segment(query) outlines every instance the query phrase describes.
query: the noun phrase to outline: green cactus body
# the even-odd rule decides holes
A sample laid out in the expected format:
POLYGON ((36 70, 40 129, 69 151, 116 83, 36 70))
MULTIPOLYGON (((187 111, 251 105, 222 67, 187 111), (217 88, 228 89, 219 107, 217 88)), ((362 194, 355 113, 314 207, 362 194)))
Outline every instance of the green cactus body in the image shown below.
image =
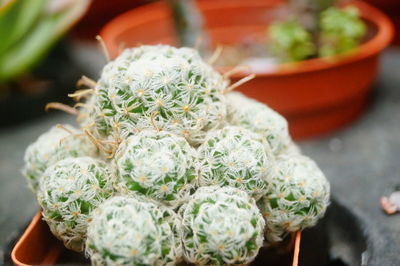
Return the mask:
POLYGON ((295 156, 282 156, 278 158, 275 170, 275 175, 268 181, 268 190, 264 197, 258 201, 258 205, 266 221, 266 240, 270 242, 280 241, 287 233, 302 230, 308 227, 315 225, 319 218, 323 216, 329 203, 330 191, 330 186, 324 175, 314 161, 304 156, 299 155, 295 156))
POLYGON ((327 9, 321 13, 320 26, 321 31, 319 52, 321 56, 331 56, 350 51, 359 45, 361 38, 365 35, 367 28, 364 22, 360 19, 358 9, 355 7, 350 6, 343 9, 332 7, 327 9))
POLYGON ((113 194, 113 190, 110 170, 104 162, 87 157, 79 157, 77 158, 69 158, 59 161, 48 168, 43 175, 40 181, 38 189, 38 201, 43 210, 42 214, 44 219, 48 224, 53 234, 62 241, 67 248, 77 251, 83 251, 87 225, 91 218, 91 212, 102 202, 113 194))
POLYGON ((273 156, 269 150, 268 144, 261 139, 258 135, 240 127, 233 126, 229 126, 219 130, 210 132, 205 141, 198 149, 199 157, 199 182, 200 186, 216 185, 223 186, 230 186, 242 189, 257 199, 261 197, 266 191, 268 176, 274 162, 273 156))
POLYGON ((225 187, 211 186, 211 187, 200 187, 187 203, 180 208, 179 213, 182 218, 182 238, 184 250, 184 256, 187 261, 199 265, 215 265, 248 264, 254 259, 263 243, 263 231, 265 223, 263 218, 253 199, 244 192, 238 189, 230 187, 225 187))
POLYGON ((197 179, 197 172, 195 168, 196 160, 196 152, 183 137, 178 136, 168 132, 158 132, 150 130, 145 130, 136 135, 131 136, 121 143, 113 161, 115 173, 117 190, 123 193, 137 192, 168 205, 175 207, 187 198, 197 179))
POLYGON ((181 258, 182 248, 176 232, 175 227, 180 224, 178 216, 168 208, 159 206, 150 201, 140 197, 117 196, 107 200, 94 211, 93 218, 88 227, 86 247, 86 252, 90 257, 93 265, 175 265, 181 258))
POLYGON ((268 143, 274 155, 278 155, 290 146, 292 146, 292 141, 289 135, 288 126, 286 119, 266 105, 249 98, 242 94, 237 92, 231 92, 226 95, 228 115, 227 117, 230 124, 243 127, 262 136, 268 143))
POLYGON ((203 61, 195 50, 190 48, 176 48, 163 45, 158 46, 142 46, 138 48, 127 49, 118 57, 104 67, 101 77, 97 84, 94 104, 90 114, 89 124, 94 123, 91 130, 96 137, 105 138, 123 139, 132 134, 147 128, 154 128, 155 125, 165 131, 169 131, 185 137, 191 144, 199 144, 204 137, 206 131, 219 127, 225 119, 226 109, 223 92, 229 84, 222 76, 203 61))
POLYGON ((268 35, 270 39, 271 51, 274 55, 278 56, 283 62, 301 61, 316 54, 316 48, 313 42, 312 36, 300 23, 295 20, 287 20, 289 21, 275 22, 269 26, 268 31, 268 35))
POLYGON ((85 156, 96 157, 98 153, 97 149, 86 136, 79 135, 81 132, 69 125, 63 125, 64 129, 54 126, 49 130, 43 134, 33 143, 26 150, 24 159, 25 163, 24 169, 22 171, 27 180, 29 187, 35 192, 36 192, 40 178, 46 169, 53 164, 63 159, 71 157, 78 157, 85 156), (73 134, 69 133, 65 129, 70 130, 73 134))

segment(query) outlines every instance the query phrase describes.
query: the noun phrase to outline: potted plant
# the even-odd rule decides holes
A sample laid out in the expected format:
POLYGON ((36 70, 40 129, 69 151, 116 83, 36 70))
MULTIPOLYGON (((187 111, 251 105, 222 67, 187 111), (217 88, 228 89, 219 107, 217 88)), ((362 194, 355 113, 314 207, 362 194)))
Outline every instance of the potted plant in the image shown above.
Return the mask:
MULTIPOLYGON (((93 265, 105 264, 116 265, 124 264, 173 265, 182 262, 204 265, 249 264, 258 256, 261 248, 282 246, 292 252, 292 242, 284 242, 294 236, 294 265, 297 265, 301 231, 316 224, 324 215, 330 200, 330 184, 315 162, 302 154, 289 135, 287 121, 272 109, 233 90, 235 86, 203 60, 194 48, 177 48, 165 45, 147 46, 123 50, 122 54, 105 66, 98 81, 84 80, 80 83, 87 87, 71 95, 81 102, 74 107, 79 127, 60 125, 52 127, 27 148, 23 172, 30 188, 36 195, 42 210, 41 214, 53 235, 69 249, 79 252, 85 251, 93 265)), ((49 235, 43 232, 39 214, 12 251, 12 258, 17 265, 37 263, 54 263, 60 248, 30 244, 35 241, 52 242, 44 239, 49 235), (43 256, 38 258, 31 253, 43 256)))
MULTIPOLYGON (((249 96, 266 103, 283 114, 289 121, 292 135, 296 138, 316 135, 333 130, 355 119, 366 108, 370 88, 376 76, 378 65, 378 58, 380 53, 389 43, 393 34, 393 28, 388 18, 376 9, 361 1, 347 1, 341 5, 350 5, 356 7, 362 19, 368 27, 362 43, 350 51, 343 54, 321 58, 312 58, 298 62, 292 62, 280 64, 264 64, 250 70, 243 69, 234 73, 229 71, 228 74, 233 81, 238 81, 253 72, 257 77, 241 86, 239 90, 249 96)), ((289 13, 284 1, 279 0, 267 1, 258 0, 242 1, 219 0, 221 1, 197 1, 198 7, 203 16, 204 30, 211 44, 221 44, 230 47, 240 44, 244 46, 252 46, 267 43, 267 26, 280 19, 287 18, 289 13), (223 13, 224 19, 220 18, 223 13)), ((130 47, 142 43, 179 43, 176 37, 170 8, 164 2, 160 2, 142 7, 128 12, 116 18, 103 28, 101 34, 112 57, 118 55, 120 47, 130 47)), ((234 66, 235 62, 230 66, 220 67, 221 72, 225 72, 234 66)), ((233 53, 234 62, 245 53, 233 53)))
POLYGON ((0 100, 1 112, 7 114, 2 121, 3 126, 41 114, 43 110, 38 108, 51 99, 60 99, 60 88, 66 87, 66 77, 75 73, 71 69, 71 65, 64 47, 61 45, 53 52, 52 57, 46 60, 46 56, 57 42, 64 34, 84 13, 90 1, 65 1, 61 2, 44 0, 32 1, 21 0, 19 1, 3 1, 0 5, 0 100))

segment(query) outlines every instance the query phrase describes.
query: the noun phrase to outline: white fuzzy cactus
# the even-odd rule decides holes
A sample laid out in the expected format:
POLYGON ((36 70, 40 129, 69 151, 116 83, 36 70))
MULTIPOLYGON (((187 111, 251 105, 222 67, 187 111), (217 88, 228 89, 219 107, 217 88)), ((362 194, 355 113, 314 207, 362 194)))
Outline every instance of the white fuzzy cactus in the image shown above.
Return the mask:
POLYGON ((288 128, 288 124, 285 118, 264 104, 261 103, 249 98, 238 92, 231 92, 226 94, 228 113, 228 121, 230 124, 243 127, 253 132, 260 134, 269 144, 274 154, 277 155, 284 151, 288 146, 292 145, 292 141, 289 135, 288 128))
POLYGON ((193 188, 198 175, 195 167, 196 161, 196 152, 188 143, 185 138, 166 132, 157 132, 153 130, 145 130, 136 135, 132 135, 120 144, 113 161, 113 165, 115 172, 117 190, 124 193, 136 192, 171 206, 175 207, 187 198, 193 188))
POLYGON ((153 128, 155 123, 160 129, 184 136, 192 143, 197 144, 201 142, 204 137, 206 131, 218 127, 224 122, 226 114, 226 106, 223 93, 229 83, 220 74, 202 60, 196 50, 189 48, 176 48, 164 45, 156 46, 142 46, 138 48, 127 49, 118 57, 104 67, 101 77, 95 88, 95 102, 89 113, 90 118, 85 120, 87 125, 95 136, 102 139, 123 139, 146 128, 153 128))
POLYGON ((214 131, 209 133, 205 141, 198 149, 199 157, 199 184, 202 186, 213 185, 237 187, 247 192, 257 200, 266 193, 267 182, 268 176, 274 163, 274 159, 272 154, 269 150, 268 143, 262 140, 258 135, 240 127, 232 126, 228 126, 222 129, 214 131))
POLYGON ((77 158, 69 158, 59 161, 48 168, 43 175, 40 181, 37 195, 39 203, 43 210, 42 214, 44 219, 48 224, 53 234, 62 241, 67 248, 77 251, 83 250, 86 233, 87 225, 91 218, 91 212, 102 202, 113 194, 113 190, 110 170, 104 162, 87 157, 79 157, 77 158))
POLYGON ((324 214, 329 203, 330 193, 330 187, 329 183, 314 161, 305 156, 297 155, 298 156, 280 156, 277 161, 275 173, 268 183, 268 191, 264 197, 258 201, 258 205, 264 216, 266 223, 266 240, 270 242, 280 241, 288 233, 302 230, 308 227, 314 226, 317 222, 324 214))
POLYGON ((140 197, 116 196, 106 201, 97 208, 94 213, 93 218, 88 227, 86 247, 86 252, 90 257, 93 265, 175 265, 181 258, 182 250, 179 237, 177 235, 175 228, 180 225, 179 219, 175 213, 166 207, 159 206, 152 202, 140 197))
POLYGON ((182 218, 182 238, 184 250, 184 256, 187 261, 199 265, 207 265, 248 264, 254 259, 263 243, 263 231, 265 224, 264 220, 253 198, 249 197, 248 194, 238 189, 230 187, 224 187, 212 186, 210 187, 202 187, 197 190, 188 203, 182 206, 179 211, 182 218))
POLYGON ((35 192, 37 188, 40 178, 46 169, 53 164, 63 159, 71 157, 89 156, 96 157, 98 152, 96 146, 91 143, 89 139, 80 132, 80 131, 69 125, 62 125, 63 128, 54 126, 42 135, 26 149, 24 160, 25 160, 25 165, 22 171, 27 180, 29 187, 35 192))

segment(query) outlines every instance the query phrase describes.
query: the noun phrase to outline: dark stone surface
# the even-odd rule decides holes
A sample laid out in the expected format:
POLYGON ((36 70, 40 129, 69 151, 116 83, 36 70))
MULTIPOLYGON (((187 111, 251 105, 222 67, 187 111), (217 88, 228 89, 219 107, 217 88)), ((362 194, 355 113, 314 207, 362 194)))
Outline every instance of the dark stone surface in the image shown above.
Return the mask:
MULTIPOLYGON (((364 116, 350 126, 332 134, 321 138, 302 142, 301 146, 305 154, 316 160, 329 179, 332 185, 332 192, 339 202, 353 211, 363 223, 363 229, 367 237, 367 250, 360 259, 366 265, 376 265, 383 266, 400 265, 400 214, 389 216, 385 215, 380 208, 379 201, 380 196, 389 194, 396 189, 400 188, 400 50, 392 49, 385 53, 381 73, 376 84, 371 106, 364 116)), ((73 122, 73 118, 63 115, 54 115, 0 131, 0 247, 4 247, 13 238, 20 233, 21 229, 38 209, 36 202, 32 194, 27 188, 24 180, 20 173, 23 162, 23 154, 27 145, 33 141, 53 124, 58 123, 73 122)), ((330 254, 345 260, 351 250, 345 245, 340 245, 341 241, 347 242, 346 236, 351 239, 358 233, 349 227, 343 232, 337 232, 335 241, 338 243, 330 254)), ((354 221, 343 218, 344 225, 350 224, 354 221)), ((335 215, 344 215, 341 211, 335 215)))

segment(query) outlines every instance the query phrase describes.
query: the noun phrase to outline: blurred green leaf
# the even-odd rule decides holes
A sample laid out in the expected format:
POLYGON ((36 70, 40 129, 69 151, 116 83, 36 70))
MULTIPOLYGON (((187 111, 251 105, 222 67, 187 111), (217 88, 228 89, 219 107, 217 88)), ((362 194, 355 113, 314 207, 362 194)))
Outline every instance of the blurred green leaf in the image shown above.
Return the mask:
POLYGON ((320 30, 321 30, 320 37, 320 45, 319 52, 320 56, 331 56, 349 51, 358 46, 362 37, 366 34, 367 28, 365 24, 359 16, 359 12, 356 7, 348 6, 347 8, 341 9, 334 7, 329 8, 321 13, 320 30))
POLYGON ((3 7, 0 10, 0 54, 1 54, 16 42, 21 39, 34 24, 43 9, 47 0, 14 0, 9 2, 3 7))
POLYGON ((303 28, 301 24, 294 20, 287 20, 289 21, 278 22, 272 23, 268 29, 268 33, 271 40, 270 46, 271 48, 271 52, 282 60, 286 62, 295 61, 300 61, 305 59, 315 54, 316 50, 315 46, 313 42, 311 34, 305 29, 303 28))
MULTIPOLYGON (((20 39, 0 55, 0 83, 3 83, 13 79, 28 71, 33 67, 47 54, 50 49, 61 36, 83 15, 89 4, 89 0, 72 0, 70 4, 61 9, 56 12, 47 12, 42 8, 40 15, 35 24, 29 27, 29 31, 25 32, 20 39)), ((22 0, 20 1, 35 2, 38 0, 22 0)))

